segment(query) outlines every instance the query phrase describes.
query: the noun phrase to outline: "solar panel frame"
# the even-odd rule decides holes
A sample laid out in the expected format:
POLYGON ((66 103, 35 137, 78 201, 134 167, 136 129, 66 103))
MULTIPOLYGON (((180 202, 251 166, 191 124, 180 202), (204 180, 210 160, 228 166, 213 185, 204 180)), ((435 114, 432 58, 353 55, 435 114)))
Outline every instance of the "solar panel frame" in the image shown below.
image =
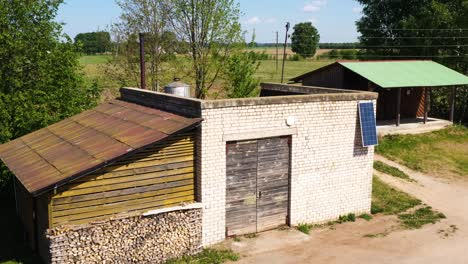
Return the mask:
POLYGON ((371 102, 360 102, 358 106, 361 131, 362 146, 366 147, 378 145, 378 141, 376 121, 374 109, 374 104, 371 102))

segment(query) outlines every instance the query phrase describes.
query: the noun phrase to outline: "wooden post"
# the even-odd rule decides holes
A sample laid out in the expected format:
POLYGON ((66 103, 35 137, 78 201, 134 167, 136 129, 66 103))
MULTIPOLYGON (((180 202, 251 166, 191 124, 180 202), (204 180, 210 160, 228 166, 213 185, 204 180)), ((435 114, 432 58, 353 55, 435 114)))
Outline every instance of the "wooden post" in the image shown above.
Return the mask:
POLYGON ((427 124, 428 118, 429 102, 429 90, 426 86, 424 89, 424 124, 427 124))
POLYGON ((144 33, 139 33, 140 49, 140 67, 141 89, 146 89, 146 79, 145 72, 146 74, 145 61, 144 40, 144 33))
POLYGON ((450 111, 450 115, 449 120, 452 122, 454 122, 455 107, 456 91, 456 87, 452 87, 451 90, 451 97, 450 102, 451 100, 450 111))
POLYGON ((397 93, 397 97, 396 114, 396 126, 400 126, 401 122, 401 95, 402 89, 400 88, 398 88, 397 93))
POLYGON ((287 21, 286 27, 285 42, 284 46, 283 59, 282 70, 281 79, 281 83, 283 83, 284 79, 284 71, 286 56, 287 48, 288 32, 288 31, 290 27, 290 23, 288 22, 287 21))

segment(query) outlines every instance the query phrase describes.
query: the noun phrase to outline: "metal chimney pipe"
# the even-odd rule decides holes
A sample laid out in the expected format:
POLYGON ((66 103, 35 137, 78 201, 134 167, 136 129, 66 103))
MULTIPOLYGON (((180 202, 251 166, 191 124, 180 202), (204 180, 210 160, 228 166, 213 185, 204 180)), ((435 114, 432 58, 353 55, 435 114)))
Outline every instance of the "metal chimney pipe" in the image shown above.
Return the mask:
POLYGON ((140 51, 140 73, 141 85, 141 89, 146 89, 146 78, 145 73, 146 69, 145 64, 145 59, 144 40, 144 33, 139 33, 140 51))

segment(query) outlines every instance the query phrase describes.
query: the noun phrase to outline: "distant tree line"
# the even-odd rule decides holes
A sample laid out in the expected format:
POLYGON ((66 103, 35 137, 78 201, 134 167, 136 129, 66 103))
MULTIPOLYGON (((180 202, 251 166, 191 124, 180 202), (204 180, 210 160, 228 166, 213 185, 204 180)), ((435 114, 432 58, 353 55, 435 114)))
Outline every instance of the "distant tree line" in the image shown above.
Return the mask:
MULTIPOLYGON (((352 42, 348 43, 319 43, 318 46, 319 49, 359 49, 360 47, 360 43, 356 42, 352 42)), ((256 43, 255 47, 262 48, 272 48, 276 47, 276 43, 256 43)), ((285 44, 283 43, 282 43, 277 44, 281 47, 285 44)))
POLYGON ((111 51, 112 45, 110 34, 109 32, 100 31, 98 32, 94 32, 80 33, 75 36, 74 41, 77 44, 81 46, 82 53, 90 54, 104 53, 110 51, 111 51))

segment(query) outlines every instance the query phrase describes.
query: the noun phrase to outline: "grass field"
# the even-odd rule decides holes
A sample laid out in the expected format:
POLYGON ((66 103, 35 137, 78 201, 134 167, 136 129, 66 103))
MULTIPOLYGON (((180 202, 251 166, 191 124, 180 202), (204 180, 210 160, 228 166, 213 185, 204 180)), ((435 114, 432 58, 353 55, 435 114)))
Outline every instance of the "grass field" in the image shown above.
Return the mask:
POLYGON ((110 57, 110 55, 85 55, 87 56, 82 56, 79 60, 79 61, 82 65, 97 64, 102 64, 107 63, 110 57))
POLYGON ((378 213, 382 213, 388 215, 398 214, 416 206, 421 204, 421 201, 413 197, 408 194, 398 190, 390 186, 382 181, 378 177, 374 176, 373 180, 372 197, 372 207, 371 205, 372 214, 378 213))
MULTIPOLYGON (((93 56, 84 56, 80 58, 80 62, 83 68, 85 75, 88 80, 98 80, 102 87, 106 89, 117 90, 120 86, 118 82, 107 77, 104 72, 106 63, 109 59, 109 55, 97 55, 93 56)), ((302 60, 304 61, 285 61, 284 83, 289 79, 332 63, 332 61, 302 60)), ((255 76, 262 82, 281 82, 281 68, 282 66, 281 61, 278 65, 278 71, 276 68, 276 60, 263 60, 255 76)), ((186 82, 191 82, 188 80, 183 80, 186 82)))
MULTIPOLYGON (((333 61, 323 61, 305 60, 303 61, 286 61, 285 63, 284 82, 292 78, 327 65, 333 63, 333 61)), ((281 69, 282 65, 280 61, 278 71, 276 71, 276 62, 273 60, 265 60, 260 62, 261 63, 256 75, 256 77, 260 79, 261 82, 281 82, 281 69)))
POLYGON ((381 139, 379 146, 376 149, 377 153, 402 164, 412 169, 428 173, 435 176, 450 177, 462 177, 468 180, 468 128, 461 126, 454 126, 443 130, 417 135, 397 135, 387 136, 381 139))

